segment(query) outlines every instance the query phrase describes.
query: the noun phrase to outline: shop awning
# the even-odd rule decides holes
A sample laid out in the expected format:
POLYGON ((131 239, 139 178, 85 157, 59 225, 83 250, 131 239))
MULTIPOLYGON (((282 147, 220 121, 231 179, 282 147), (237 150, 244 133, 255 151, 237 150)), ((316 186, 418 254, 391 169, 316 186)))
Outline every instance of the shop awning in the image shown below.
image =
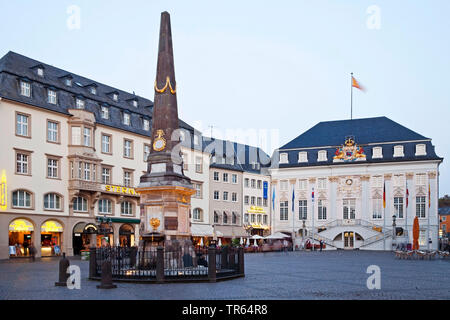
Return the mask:
POLYGON ((192 224, 191 227, 191 232, 192 236, 207 237, 213 237, 214 228, 210 225, 196 224, 192 224))
MULTIPOLYGON (((222 237, 230 238, 234 238, 247 237, 249 236, 245 229, 241 226, 216 226, 215 229, 216 229, 216 233, 220 232, 224 235, 222 237)), ((220 237, 219 235, 216 236, 220 237)))
POLYGON ((140 224, 141 220, 140 219, 124 218, 111 218, 111 221, 114 223, 125 223, 136 224, 140 224))
POLYGON ((41 227, 41 232, 48 233, 59 232, 63 232, 63 228, 61 224, 55 221, 46 221, 41 227))
POLYGON ((9 231, 16 232, 29 232, 34 231, 34 228, 32 223, 26 220, 22 219, 15 219, 9 226, 9 231))

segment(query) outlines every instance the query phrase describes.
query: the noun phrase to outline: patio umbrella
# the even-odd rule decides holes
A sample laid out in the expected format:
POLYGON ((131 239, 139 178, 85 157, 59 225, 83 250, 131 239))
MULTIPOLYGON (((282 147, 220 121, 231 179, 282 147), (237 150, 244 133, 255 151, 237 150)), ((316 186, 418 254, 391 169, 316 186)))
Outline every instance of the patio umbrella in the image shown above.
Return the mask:
POLYGON ((203 241, 203 237, 201 237, 200 244, 200 246, 203 246, 204 245, 203 241))
POLYGON ((240 245, 243 245, 244 244, 243 239, 244 238, 240 237, 240 245))
POLYGON ((254 240, 254 245, 255 247, 258 246, 257 243, 257 241, 255 237, 254 240))
POLYGON ((219 247, 222 246, 221 238, 219 238, 218 245, 219 247))
POLYGON ((419 235, 419 223, 417 215, 414 219, 413 228, 413 250, 418 250, 419 248, 419 241, 418 243, 419 235))
POLYGON ((254 235, 250 238, 252 239, 256 239, 254 240, 259 239, 257 240, 262 239, 263 239, 263 237, 258 235, 254 235))

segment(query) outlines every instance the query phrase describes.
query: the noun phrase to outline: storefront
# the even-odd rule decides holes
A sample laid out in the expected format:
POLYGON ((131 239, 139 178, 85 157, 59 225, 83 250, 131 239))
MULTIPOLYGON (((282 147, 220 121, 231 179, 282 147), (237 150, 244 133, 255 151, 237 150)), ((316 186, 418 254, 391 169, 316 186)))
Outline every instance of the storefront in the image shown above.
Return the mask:
POLYGON ((134 229, 131 225, 127 224, 124 224, 120 227, 119 232, 119 242, 120 246, 125 247, 130 247, 135 246, 135 238, 134 229))
POLYGON ((9 224, 9 253, 10 257, 29 256, 29 246, 32 242, 34 238, 33 239, 34 228, 33 224, 29 221, 25 219, 16 219, 9 224))
POLYGON ((89 250, 90 246, 94 246, 97 244, 98 232, 98 228, 96 224, 90 223, 81 222, 74 226, 73 233, 73 255, 80 255, 82 250, 89 250))
POLYGON ((41 257, 50 256, 57 256, 61 254, 61 246, 62 242, 63 226, 58 222, 53 220, 49 220, 42 224, 41 229, 41 257))

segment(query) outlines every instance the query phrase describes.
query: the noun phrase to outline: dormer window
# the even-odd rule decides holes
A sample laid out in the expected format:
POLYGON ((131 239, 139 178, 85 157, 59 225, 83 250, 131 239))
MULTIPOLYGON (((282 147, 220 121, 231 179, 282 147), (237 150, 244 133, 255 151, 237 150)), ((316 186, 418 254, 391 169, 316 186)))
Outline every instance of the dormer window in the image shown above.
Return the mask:
POLYGON ((101 109, 101 117, 104 119, 109 119, 109 108, 106 106, 102 106, 101 109))
POLYGON ((404 150, 403 146, 394 146, 394 155, 392 156, 397 157, 404 157, 404 150))
POLYGON ((286 153, 281 153, 280 156, 280 164, 288 163, 289 162, 288 159, 288 154, 286 153))
POLYGON ((97 90, 96 87, 91 87, 90 90, 91 94, 96 95, 97 94, 97 90))
POLYGON ((113 95, 112 96, 114 101, 118 101, 118 94, 117 93, 113 93, 113 95))
POLYGON ((55 90, 49 89, 48 90, 48 102, 51 104, 56 104, 57 102, 57 95, 55 90))
POLYGON ((303 163, 308 162, 307 156, 307 152, 299 152, 298 157, 298 161, 299 163, 303 163))
POLYGON ((147 119, 143 119, 143 128, 145 131, 149 131, 150 127, 150 121, 147 119))
POLYGON ((379 159, 383 157, 382 151, 382 147, 374 147, 372 150, 372 159, 379 159))
POLYGON ((84 100, 80 98, 76 98, 76 108, 79 109, 84 109, 85 107, 85 102, 84 100))
POLYGON ((317 161, 327 161, 327 152, 324 150, 322 150, 318 152, 318 157, 317 161))
POLYGON ((424 144, 418 144, 417 143, 416 148, 415 156, 422 156, 426 155, 426 145, 424 144))
POLYGON ((130 114, 128 113, 123 113, 123 124, 128 125, 130 125, 130 114))
POLYGON ((194 135, 194 144, 197 145, 199 144, 199 139, 198 135, 194 135))
POLYGON ((66 86, 72 86, 72 80, 70 78, 66 78, 65 82, 66 86))
POLYGON ((133 100, 133 102, 132 102, 134 107, 138 108, 136 107, 138 107, 138 103, 137 100, 133 100))
POLYGON ((42 76, 44 76, 44 72, 43 68, 37 68, 37 72, 38 76, 44 77, 42 76))
POLYGON ((29 82, 21 80, 20 83, 20 92, 22 96, 31 97, 31 84, 29 82))

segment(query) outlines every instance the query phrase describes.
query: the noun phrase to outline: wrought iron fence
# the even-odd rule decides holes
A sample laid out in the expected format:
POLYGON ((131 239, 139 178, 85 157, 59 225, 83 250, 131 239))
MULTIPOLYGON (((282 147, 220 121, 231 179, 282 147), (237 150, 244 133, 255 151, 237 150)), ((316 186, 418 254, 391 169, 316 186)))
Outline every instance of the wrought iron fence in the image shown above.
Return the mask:
POLYGON ((113 279, 145 280, 152 281, 183 280, 205 280, 214 281, 222 277, 237 276, 244 276, 244 258, 243 249, 229 247, 221 248, 185 248, 168 249, 152 247, 148 248, 144 251, 140 250, 136 247, 108 247, 106 248, 91 248, 90 277, 94 279, 101 277, 103 261, 107 261, 111 262, 111 271, 113 279))

